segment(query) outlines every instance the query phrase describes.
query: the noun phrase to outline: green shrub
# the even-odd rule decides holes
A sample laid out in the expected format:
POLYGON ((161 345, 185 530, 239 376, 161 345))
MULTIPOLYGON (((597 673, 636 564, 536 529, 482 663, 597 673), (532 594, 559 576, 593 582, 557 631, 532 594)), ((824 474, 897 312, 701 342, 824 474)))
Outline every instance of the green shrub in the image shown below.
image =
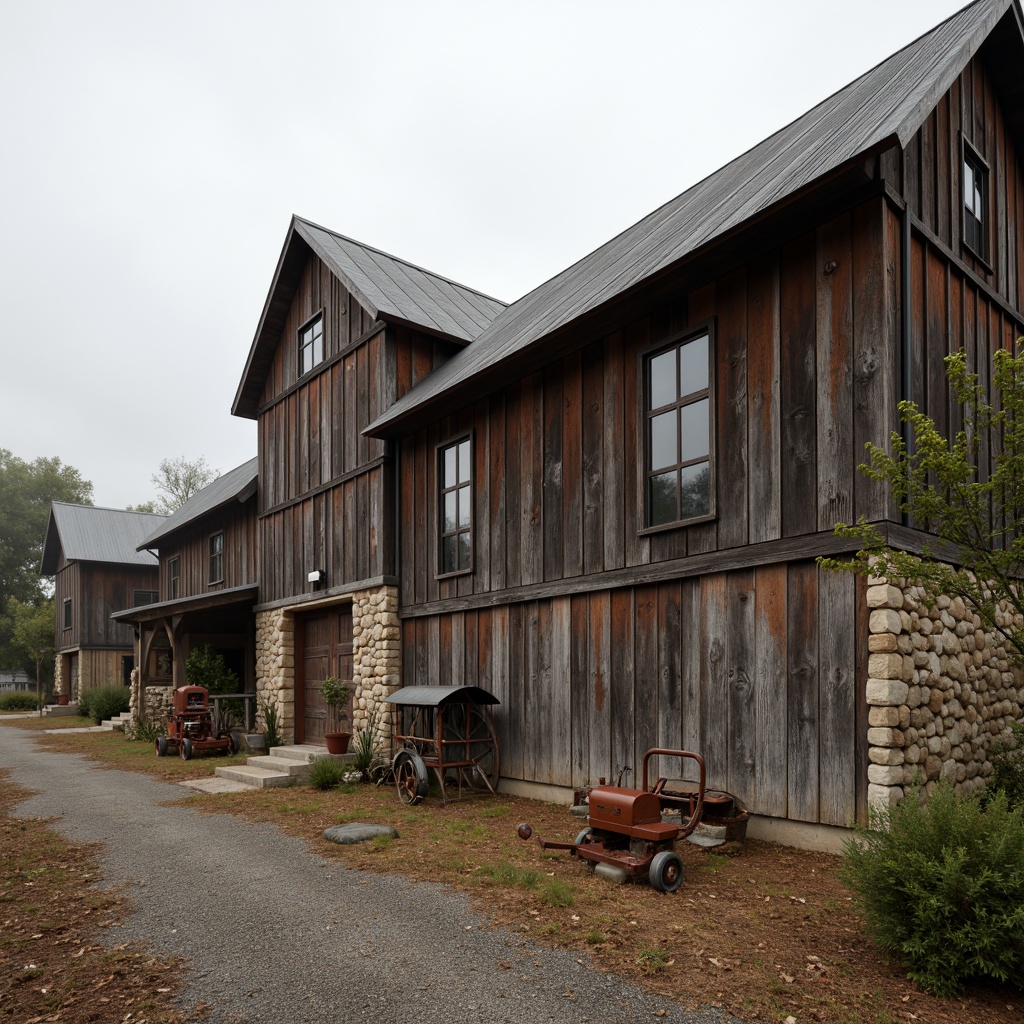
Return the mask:
POLYGON ((281 746, 283 742, 280 731, 280 722, 277 702, 269 699, 261 699, 259 703, 258 718, 262 720, 265 740, 265 749, 268 755, 273 747, 281 746))
POLYGON ((316 789, 325 790, 332 789, 340 785, 344 780, 344 776, 347 770, 346 765, 329 757, 320 757, 313 761, 308 783, 316 789))
POLYGON ((950 785, 940 785, 925 805, 915 792, 889 810, 872 815, 872 829, 858 828, 856 837, 845 845, 842 878, 854 891, 872 937, 885 950, 901 957, 908 976, 934 995, 948 996, 960 990, 967 980, 986 978, 1021 986, 1024 975, 1024 825, 1019 814, 1009 810, 1005 793, 996 793, 985 808, 976 796, 958 797, 950 785))
POLYGON ((1012 737, 1009 742, 998 742, 991 745, 990 755, 993 766, 993 773, 989 780, 986 792, 990 800, 992 792, 1001 792, 1005 794, 1009 807, 1019 812, 1024 812, 1024 721, 1011 724, 1012 737))
POLYGON ((36 693, 24 691, 13 691, 0 694, 0 711, 35 711, 39 709, 39 699, 36 693))
POLYGON ((218 694, 239 693, 240 686, 237 674, 227 667, 224 658, 207 644, 203 644, 192 649, 187 657, 185 666, 186 680, 188 684, 205 687, 210 693, 218 694))
POLYGON ((97 687, 87 691, 81 696, 85 698, 86 710, 83 710, 83 700, 79 699, 79 713, 91 718, 96 725, 101 724, 104 720, 112 718, 130 709, 130 689, 122 685, 113 684, 97 687))

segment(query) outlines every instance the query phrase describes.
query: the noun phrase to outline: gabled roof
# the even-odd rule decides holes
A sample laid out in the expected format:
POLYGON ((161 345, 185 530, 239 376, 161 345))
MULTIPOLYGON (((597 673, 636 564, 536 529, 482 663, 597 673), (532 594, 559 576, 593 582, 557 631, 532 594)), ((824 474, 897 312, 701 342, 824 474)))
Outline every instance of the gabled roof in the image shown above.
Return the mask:
POLYGON ((707 247, 851 164, 897 144, 905 147, 935 105, 1003 18, 1001 52, 1008 48, 1017 58, 998 72, 1004 81, 1019 80, 1024 54, 1019 45, 1020 15, 1016 0, 978 0, 763 141, 507 308, 471 345, 442 364, 365 429, 367 434, 392 436, 429 420, 443 402, 449 407, 470 391, 469 382, 499 384, 508 372, 502 365, 589 313, 637 289, 673 265, 706 251, 707 247))
POLYGON ((40 573, 44 575, 53 575, 57 570, 61 551, 68 562, 99 562, 138 566, 154 566, 158 564, 155 556, 138 550, 139 542, 166 517, 155 514, 57 502, 53 502, 44 541, 40 573))
POLYGON ((507 305, 501 301, 294 215, 232 408, 233 414, 255 418, 258 400, 288 314, 294 293, 311 251, 317 255, 369 313, 382 322, 407 325, 459 344, 471 342, 507 305))
POLYGON ((259 460, 255 457, 221 476, 196 493, 162 522, 156 529, 141 540, 138 546, 140 550, 147 548, 159 548, 160 541, 202 517, 234 502, 243 502, 256 493, 259 460))

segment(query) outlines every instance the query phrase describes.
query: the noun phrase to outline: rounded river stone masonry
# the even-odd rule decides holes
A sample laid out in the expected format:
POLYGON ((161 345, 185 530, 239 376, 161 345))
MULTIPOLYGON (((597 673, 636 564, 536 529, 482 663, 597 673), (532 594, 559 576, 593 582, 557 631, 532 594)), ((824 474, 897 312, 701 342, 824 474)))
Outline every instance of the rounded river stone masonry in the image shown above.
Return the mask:
MULTIPOLYGON (((899 585, 885 578, 869 577, 866 598, 869 611, 869 659, 866 697, 869 705, 868 798, 871 805, 881 808, 899 800, 918 781, 929 795, 941 779, 949 782, 962 794, 980 789, 993 769, 987 753, 994 740, 1010 738, 1010 725, 1020 719, 1024 702, 1024 672, 1010 662, 999 633, 987 627, 960 597, 940 596, 932 608, 925 603, 923 588, 912 583, 899 585)), ((1024 619, 1002 608, 999 623, 1020 628, 1024 619)))
MULTIPOLYGON (((353 632, 353 732, 358 733, 373 719, 374 711, 383 700, 400 686, 401 650, 397 587, 383 586, 372 590, 360 591, 351 595, 353 632)), ((293 742, 295 734, 295 642, 294 609, 269 609, 256 614, 256 670, 258 699, 277 704, 280 731, 287 742, 293 742)), ((375 717, 376 745, 384 745, 390 737, 390 717, 382 712, 375 717)))

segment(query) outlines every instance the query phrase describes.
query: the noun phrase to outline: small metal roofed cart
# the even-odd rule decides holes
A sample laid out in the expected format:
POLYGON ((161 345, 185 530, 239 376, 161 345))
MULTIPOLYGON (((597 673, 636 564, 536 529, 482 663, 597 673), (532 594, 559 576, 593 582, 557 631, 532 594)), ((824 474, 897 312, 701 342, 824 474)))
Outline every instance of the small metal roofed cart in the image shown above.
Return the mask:
POLYGON ((500 751, 490 707, 501 703, 494 695, 479 686, 406 686, 387 697, 386 702, 395 706, 392 768, 399 797, 406 804, 417 804, 426 796, 429 788, 428 770, 432 770, 439 784, 443 804, 447 802, 448 786, 456 782, 461 799, 464 785, 473 792, 495 792, 499 776, 500 751))

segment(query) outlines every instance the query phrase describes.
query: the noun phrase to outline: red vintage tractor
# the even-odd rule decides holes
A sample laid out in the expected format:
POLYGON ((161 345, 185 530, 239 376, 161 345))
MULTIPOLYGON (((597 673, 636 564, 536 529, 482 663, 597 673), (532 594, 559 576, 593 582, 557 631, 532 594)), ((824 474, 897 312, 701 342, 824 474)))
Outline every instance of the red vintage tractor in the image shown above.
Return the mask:
POLYGON ((237 741, 230 732, 214 732, 213 714, 209 706, 208 691, 204 687, 188 685, 175 689, 173 696, 173 707, 168 711, 167 733, 156 740, 156 754, 162 757, 177 751, 183 760, 189 760, 194 752, 209 751, 225 754, 237 753, 237 741))

